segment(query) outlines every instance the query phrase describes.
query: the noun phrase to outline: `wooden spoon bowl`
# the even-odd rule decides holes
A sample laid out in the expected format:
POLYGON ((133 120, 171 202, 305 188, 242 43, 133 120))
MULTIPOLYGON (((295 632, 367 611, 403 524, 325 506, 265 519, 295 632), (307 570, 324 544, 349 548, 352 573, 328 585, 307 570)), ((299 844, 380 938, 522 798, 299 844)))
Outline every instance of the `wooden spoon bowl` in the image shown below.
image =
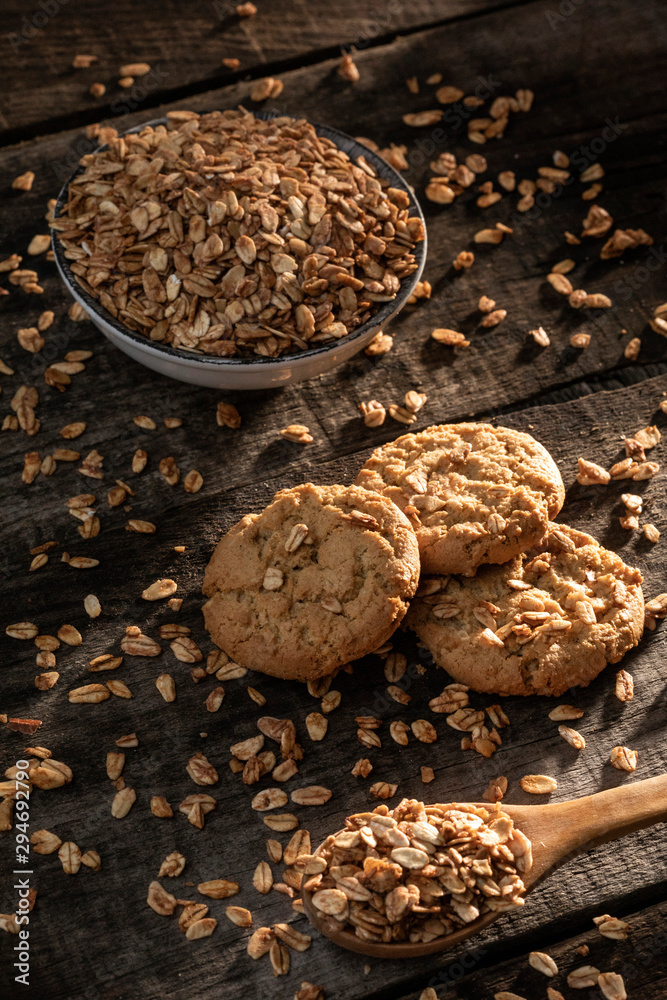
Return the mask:
MULTIPOLYGON (((532 843, 533 863, 531 871, 522 876, 527 893, 568 859, 597 845, 667 820, 667 774, 561 803, 534 805, 502 805, 503 809, 532 843)), ((312 903, 312 893, 304 890, 302 894, 304 909, 311 923, 325 936, 343 948, 368 956, 393 959, 421 957, 453 947, 468 937, 482 930, 503 914, 499 912, 490 912, 458 930, 427 943, 417 942, 376 943, 363 941, 350 931, 336 928, 332 920, 319 912, 312 903)), ((488 809, 489 803, 473 803, 488 809)))

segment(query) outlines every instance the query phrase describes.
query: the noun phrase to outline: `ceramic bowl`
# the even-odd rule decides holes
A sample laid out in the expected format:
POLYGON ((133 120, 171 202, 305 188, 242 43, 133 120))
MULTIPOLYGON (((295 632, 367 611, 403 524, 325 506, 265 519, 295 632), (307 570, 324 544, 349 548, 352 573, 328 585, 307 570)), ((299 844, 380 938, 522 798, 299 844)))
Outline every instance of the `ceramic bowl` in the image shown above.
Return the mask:
MULTIPOLYGON (((147 337, 128 328, 102 308, 97 301, 80 287, 71 271, 62 246, 54 231, 52 241, 56 263, 62 278, 75 300, 81 304, 97 328, 117 347, 134 360, 161 374, 180 381, 218 389, 263 389, 301 381, 328 372, 365 348, 373 338, 403 307, 413 292, 423 270, 427 248, 426 237, 414 248, 417 270, 402 280, 399 291, 392 301, 383 303, 371 319, 341 339, 296 353, 272 358, 253 356, 243 358, 210 356, 150 341, 147 337)), ((311 122, 318 134, 331 140, 354 160, 361 154, 391 186, 404 191, 410 199, 409 212, 424 221, 423 214, 412 189, 395 169, 378 155, 351 137, 331 127, 311 122)), ((60 215, 66 203, 69 183, 83 168, 79 167, 63 186, 56 203, 55 216, 60 215)), ((149 125, 166 124, 167 118, 148 121, 127 131, 136 132, 149 125)), ((272 117, 270 113, 256 112, 256 116, 264 119, 272 117)))

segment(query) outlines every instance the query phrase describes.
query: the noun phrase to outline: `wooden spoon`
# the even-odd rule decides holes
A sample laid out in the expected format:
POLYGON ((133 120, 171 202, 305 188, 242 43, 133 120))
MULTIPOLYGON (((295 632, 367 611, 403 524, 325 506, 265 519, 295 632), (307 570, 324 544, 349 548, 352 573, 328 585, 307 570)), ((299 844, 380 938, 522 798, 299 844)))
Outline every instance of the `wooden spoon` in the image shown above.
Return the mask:
MULTIPOLYGON (((561 803, 534 805, 501 805, 503 809, 532 842, 533 863, 531 871, 522 876, 528 892, 562 863, 596 845, 612 840, 667 819, 667 773, 659 776, 561 803)), ((379 958, 414 958, 434 953, 451 947, 486 927, 503 913, 490 912, 455 932, 426 943, 376 943, 363 941, 353 933, 332 927, 333 922, 314 907, 311 893, 304 890, 302 894, 305 912, 313 925, 326 937, 348 950, 379 958)), ((491 810, 488 803, 473 803, 491 810)))

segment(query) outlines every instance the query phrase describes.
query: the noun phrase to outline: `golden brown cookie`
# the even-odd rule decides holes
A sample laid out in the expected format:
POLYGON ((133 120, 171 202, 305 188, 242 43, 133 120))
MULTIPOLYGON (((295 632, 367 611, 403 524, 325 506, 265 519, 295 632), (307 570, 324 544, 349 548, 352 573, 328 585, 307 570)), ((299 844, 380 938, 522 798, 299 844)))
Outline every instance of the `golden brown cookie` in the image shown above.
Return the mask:
POLYGON ((356 484, 387 496, 408 515, 417 533, 423 572, 474 574, 478 566, 488 563, 504 563, 537 542, 545 532, 549 519, 555 517, 564 502, 565 492, 559 470, 545 448, 527 434, 507 428, 478 423, 432 426, 416 434, 407 434, 375 450, 358 475, 356 484))
POLYGON ((389 638, 403 618, 417 586, 420 568, 416 536, 408 520, 390 500, 357 487, 303 485, 279 492, 260 514, 248 514, 219 541, 205 572, 203 592, 209 599, 203 608, 206 626, 215 642, 238 664, 279 677, 306 680, 332 673, 338 666, 375 650, 389 638))
POLYGON ((583 532, 553 523, 539 547, 500 566, 482 567, 474 578, 446 577, 424 578, 419 588, 423 595, 413 600, 404 626, 412 628, 451 677, 477 691, 503 695, 539 694, 560 696, 571 686, 587 686, 608 663, 615 663, 640 640, 643 630, 644 606, 640 572, 625 565, 620 558, 583 532))

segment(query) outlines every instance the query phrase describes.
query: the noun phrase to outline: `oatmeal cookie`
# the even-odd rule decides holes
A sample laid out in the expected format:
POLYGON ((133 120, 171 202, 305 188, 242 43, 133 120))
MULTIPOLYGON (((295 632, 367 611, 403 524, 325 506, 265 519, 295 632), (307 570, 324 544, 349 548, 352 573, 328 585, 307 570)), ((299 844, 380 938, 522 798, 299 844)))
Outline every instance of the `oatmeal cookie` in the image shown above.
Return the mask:
POLYGON ((356 484, 389 497, 410 519, 417 534, 423 571, 473 575, 479 565, 489 563, 504 563, 537 542, 546 530, 548 521, 560 511, 566 495, 559 471, 546 449, 527 434, 507 428, 477 423, 432 426, 416 434, 407 434, 375 450, 358 475, 356 484))
POLYGON ((550 524, 548 533, 538 547, 502 565, 481 568, 474 578, 452 577, 424 578, 419 590, 423 593, 413 601, 404 626, 412 628, 451 677, 477 691, 502 695, 542 694, 560 696, 572 686, 587 686, 608 663, 615 663, 638 642, 643 632, 644 605, 640 572, 625 565, 618 555, 606 549, 588 534, 560 524, 550 524))
POLYGON ((238 664, 279 677, 306 680, 332 673, 340 665, 373 651, 390 637, 402 619, 418 584, 420 566, 416 536, 409 522, 391 500, 356 487, 303 485, 279 492, 260 514, 248 514, 219 541, 205 572, 203 592, 209 599, 203 608, 206 626, 214 641, 238 664))

